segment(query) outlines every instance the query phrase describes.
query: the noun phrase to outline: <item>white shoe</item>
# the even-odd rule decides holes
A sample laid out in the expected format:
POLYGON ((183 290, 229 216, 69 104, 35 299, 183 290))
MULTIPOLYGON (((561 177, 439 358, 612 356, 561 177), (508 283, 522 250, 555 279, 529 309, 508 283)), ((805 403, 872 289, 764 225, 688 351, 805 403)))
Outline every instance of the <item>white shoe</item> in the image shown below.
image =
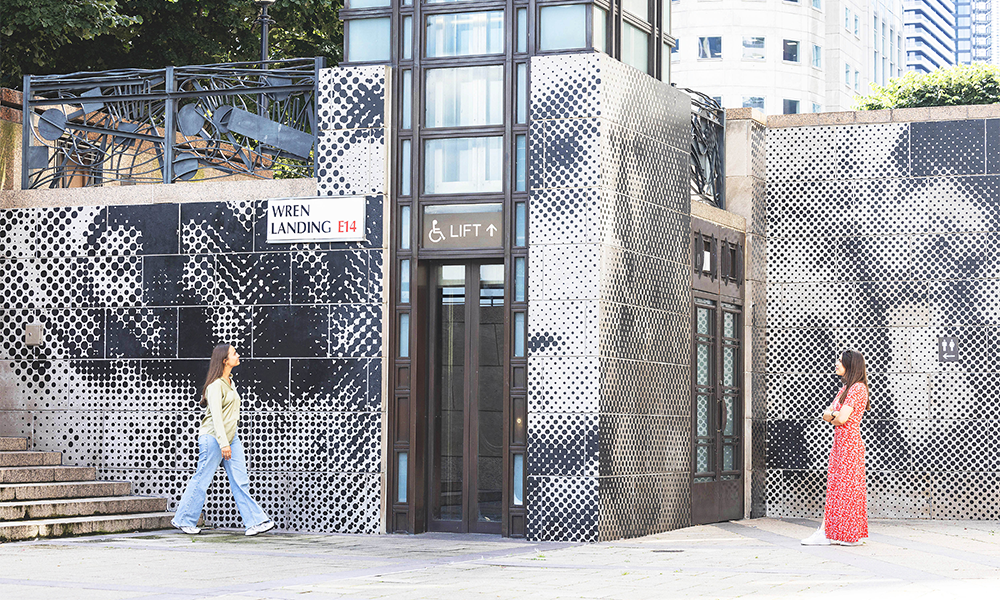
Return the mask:
POLYGON ((821 528, 808 537, 800 541, 802 545, 813 546, 826 546, 831 544, 831 540, 827 539, 825 532, 821 528))
POLYGON ((837 540, 829 540, 829 542, 835 545, 846 546, 859 546, 864 544, 864 541, 860 541, 852 542, 837 540))
POLYGON ((181 526, 172 520, 171 523, 172 526, 180 530, 186 534, 195 535, 200 533, 201 529, 197 527, 181 526))
POLYGON ((270 520, 258 525, 248 528, 245 533, 245 536, 251 537, 270 530, 274 528, 275 524, 270 520))

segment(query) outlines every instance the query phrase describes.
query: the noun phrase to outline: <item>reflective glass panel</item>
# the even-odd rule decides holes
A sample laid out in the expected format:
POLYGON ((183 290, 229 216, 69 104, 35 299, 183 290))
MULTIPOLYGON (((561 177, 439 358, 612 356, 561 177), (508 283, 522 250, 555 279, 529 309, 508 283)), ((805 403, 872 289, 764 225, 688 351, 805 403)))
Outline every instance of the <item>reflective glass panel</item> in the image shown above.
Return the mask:
POLYGON ((594 4, 593 21, 594 32, 593 45, 594 49, 603 52, 607 53, 607 11, 594 4))
POLYGON ((412 70, 404 70, 402 74, 402 113, 401 117, 403 129, 410 129, 412 125, 412 70))
POLYGON ((504 265, 480 265, 479 306, 478 411, 478 444, 477 485, 478 521, 483 522, 500 522, 502 514, 503 446, 504 318, 505 313, 504 284, 504 265))
POLYGON ((727 338, 736 338, 736 316, 734 313, 724 312, 723 332, 723 336, 727 338))
POLYGON ((526 267, 526 259, 522 257, 517 257, 515 260, 515 301, 520 302, 524 302, 526 299, 526 275, 525 271, 526 267))
POLYGON ((390 54, 390 18, 362 19, 351 19, 346 22, 348 29, 347 60, 352 62, 383 61, 389 60, 390 54))
POLYGON ((648 0, 624 0, 623 5, 626 11, 643 20, 648 22, 648 0))
POLYGON ((515 246, 522 247, 526 245, 526 206, 524 202, 515 203, 515 246))
POLYGON ((730 396, 725 396, 723 400, 726 414, 726 421, 725 426, 723 429, 723 435, 728 436, 734 435, 735 424, 734 413, 734 397, 730 396))
POLYGON ((412 169, 411 156, 411 140, 403 140, 401 146, 401 171, 401 195, 406 196, 410 195, 411 191, 411 173, 412 169))
POLYGON ((399 314, 399 356, 403 358, 409 357, 409 319, 410 315, 407 313, 399 314))
POLYGON ((501 192, 503 188, 502 175, 503 153, 502 137, 454 138, 425 140, 424 156, 425 170, 424 192, 428 194, 444 194, 486 192, 501 192))
POLYGON ((350 8, 359 8, 382 7, 390 6, 390 0, 348 0, 347 5, 350 8))
POLYGON ((426 70, 425 127, 442 127, 496 125, 503 123, 503 93, 504 77, 502 65, 491 66, 433 69, 426 70))
POLYGON ((711 335, 711 313, 710 309, 698 307, 696 312, 697 316, 697 333, 701 335, 711 335))
POLYGON ((516 149, 515 162, 515 191, 522 192, 526 190, 526 135, 515 135, 515 145, 516 149))
POLYGON ((503 11, 490 11, 467 13, 437 15, 427 16, 426 56, 431 57, 503 53, 504 48, 504 28, 503 11))
POLYGON ((442 265, 437 268, 436 278, 437 290, 433 301, 436 314, 433 333, 435 345, 434 359, 436 368, 433 414, 434 471, 433 518, 443 520, 462 520, 463 512, 465 393, 466 285, 464 265, 442 265))
POLYGON ((581 48, 586 46, 586 4, 581 4, 571 5, 545 6, 540 9, 539 38, 539 50, 555 50, 581 48))
POLYGON ((519 453, 513 455, 513 504, 516 506, 523 506, 523 491, 524 469, 524 455, 519 453))
POLYGON ((521 124, 526 122, 527 104, 528 89, 527 80, 527 66, 524 62, 517 65, 517 91, 516 122, 521 124))
POLYGON ((397 503, 403 503, 407 502, 408 452, 401 452, 397 454, 397 467, 396 471, 397 475, 397 503))
POLYGON ((403 44, 402 53, 403 59, 412 59, 412 17, 407 16, 403 18, 403 44))
POLYGON ((523 8, 519 8, 517 11, 517 46, 516 51, 520 53, 527 52, 527 39, 528 35, 527 28, 527 9, 523 8))
POLYGON ((411 227, 410 217, 411 213, 411 208, 408 206, 403 206, 401 210, 400 241, 400 245, 402 249, 410 249, 411 227))
POLYGON ((724 347, 722 351, 722 357, 723 385, 727 387, 735 387, 735 349, 731 347, 724 347))
POLYGON ((410 260, 404 260, 400 262, 400 303, 405 304, 410 302, 410 260))
POLYGON ((730 471, 734 470, 734 449, 732 445, 723 445, 723 460, 722 471, 730 471))
POLYGON ((743 60, 764 60, 765 56, 764 49, 764 37, 743 36, 743 60))
POLYGON ((648 65, 649 35, 641 30, 633 26, 626 22, 623 22, 622 39, 622 61, 631 66, 643 72, 648 72, 648 65))
POLYGON ((525 313, 521 312, 517 312, 514 316, 514 357, 523 357, 525 354, 525 313))

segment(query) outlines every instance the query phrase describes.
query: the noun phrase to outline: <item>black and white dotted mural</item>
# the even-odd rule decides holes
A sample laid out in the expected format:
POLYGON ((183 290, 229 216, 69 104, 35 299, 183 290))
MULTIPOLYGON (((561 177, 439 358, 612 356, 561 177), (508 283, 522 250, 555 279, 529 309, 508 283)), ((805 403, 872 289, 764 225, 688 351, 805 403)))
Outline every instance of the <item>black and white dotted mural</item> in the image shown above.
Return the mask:
POLYGON ((690 102, 687 96, 603 54, 532 57, 530 103, 530 233, 528 453, 528 535, 531 539, 590 541, 644 535, 686 525, 690 519, 690 325, 689 190, 690 102))
POLYGON ((816 417, 837 391, 838 383, 831 373, 838 351, 850 346, 868 356, 872 407, 861 426, 867 449, 869 509, 872 518, 1000 519, 1000 417, 996 395, 1000 376, 1000 120, 974 120, 769 129, 767 133, 767 194, 766 511, 769 516, 818 517, 821 513, 832 430, 816 417), (943 337, 957 342, 957 360, 942 361, 938 350, 943 337))
MULTIPOLYGON (((252 492, 282 530, 373 533, 381 528, 384 271, 385 249, 383 241, 385 180, 365 175, 363 186, 337 171, 335 156, 365 162, 366 171, 385 173, 384 152, 375 142, 359 146, 322 145, 320 194, 361 194, 367 197, 367 242, 270 245, 266 240, 266 201, 0 210, 0 393, 0 432, 31 437, 34 449, 62 451, 64 464, 96 465, 100 479, 132 481, 137 493, 168 496, 173 509, 197 463, 196 433, 202 411, 196 403, 214 344, 232 342, 244 359, 233 375, 244 402, 240 433, 247 450, 252 492), (34 322, 44 324, 44 343, 37 348, 24 346, 24 325, 34 322)), ((362 125, 379 141, 384 84, 384 77, 366 91, 363 120, 343 120, 343 103, 358 95, 357 74, 331 68, 322 74, 323 139, 336 139, 338 127, 362 125), (355 90, 341 99, 341 89, 355 90)), ((215 526, 239 527, 240 519, 220 469, 206 504, 206 519, 215 526)))

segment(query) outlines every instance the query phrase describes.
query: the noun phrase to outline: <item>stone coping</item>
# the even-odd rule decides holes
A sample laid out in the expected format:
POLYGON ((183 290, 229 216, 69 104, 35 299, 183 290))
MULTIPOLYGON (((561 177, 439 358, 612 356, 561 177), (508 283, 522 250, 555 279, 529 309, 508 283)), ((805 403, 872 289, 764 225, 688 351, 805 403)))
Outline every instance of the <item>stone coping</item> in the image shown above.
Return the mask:
POLYGON ((770 128, 781 128, 859 124, 941 121, 994 118, 1000 118, 1000 103, 984 105, 950 106, 878 110, 874 111, 853 111, 818 113, 808 113, 784 115, 764 115, 755 109, 747 108, 726 109, 726 121, 751 120, 764 124, 770 128))
POLYGON ((711 222, 726 228, 736 230, 742 232, 746 232, 746 220, 743 216, 715 207, 703 202, 692 199, 691 204, 691 215, 702 220, 711 222))
POLYGON ((316 186, 314 178, 270 180, 266 179, 179 182, 171 184, 148 184, 125 186, 23 190, 0 190, 0 209, 48 207, 97 206, 173 203, 241 201, 288 197, 316 196, 316 186))

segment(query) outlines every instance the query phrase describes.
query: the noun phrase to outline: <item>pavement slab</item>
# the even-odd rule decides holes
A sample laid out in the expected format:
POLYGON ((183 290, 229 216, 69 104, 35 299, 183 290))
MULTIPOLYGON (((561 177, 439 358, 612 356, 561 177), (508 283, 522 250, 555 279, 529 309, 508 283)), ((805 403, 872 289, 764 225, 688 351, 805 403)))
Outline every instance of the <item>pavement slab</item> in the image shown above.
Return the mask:
POLYGON ((536 543, 484 535, 429 534, 377 536, 271 533, 247 539, 241 531, 209 530, 192 537, 172 530, 0 544, 0 599, 49 600, 54 597, 84 600, 390 600, 583 599, 592 600, 689 598, 785 600, 795 598, 906 600, 957 598, 963 600, 996 597, 1000 579, 1000 523, 981 521, 872 521, 868 543, 859 547, 804 547, 798 543, 818 526, 817 522, 799 519, 756 519, 692 527, 647 537, 596 544, 536 543))

